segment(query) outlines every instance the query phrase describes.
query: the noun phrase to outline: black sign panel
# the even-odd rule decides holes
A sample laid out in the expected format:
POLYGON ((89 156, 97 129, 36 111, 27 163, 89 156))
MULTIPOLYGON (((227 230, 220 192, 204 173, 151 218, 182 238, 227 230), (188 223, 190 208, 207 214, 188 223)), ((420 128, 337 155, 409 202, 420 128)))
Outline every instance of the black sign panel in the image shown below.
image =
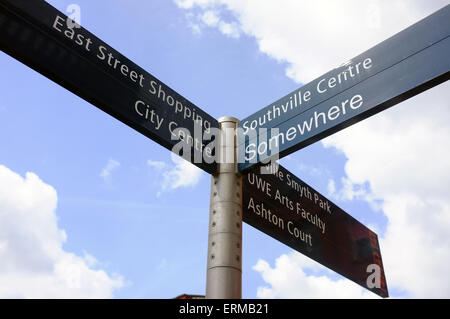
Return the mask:
POLYGON ((450 5, 447 6, 379 44, 337 68, 296 90, 245 119, 240 122, 239 149, 239 171, 244 170, 271 157, 278 155, 280 158, 375 114, 445 81, 450 78, 450 5), (279 131, 269 132, 273 128, 279 131), (268 130, 267 135, 264 129, 268 130))
POLYGON ((243 221, 349 279, 383 297, 388 297, 388 290, 377 235, 287 170, 279 165, 274 164, 263 167, 268 168, 269 174, 261 174, 259 168, 252 169, 243 176, 243 221), (376 280, 374 276, 375 268, 379 275, 376 280))
POLYGON ((0 49, 131 127, 210 173, 216 173, 214 138, 212 130, 218 127, 218 122, 212 117, 89 32, 76 24, 43 0, 0 0, 0 49))

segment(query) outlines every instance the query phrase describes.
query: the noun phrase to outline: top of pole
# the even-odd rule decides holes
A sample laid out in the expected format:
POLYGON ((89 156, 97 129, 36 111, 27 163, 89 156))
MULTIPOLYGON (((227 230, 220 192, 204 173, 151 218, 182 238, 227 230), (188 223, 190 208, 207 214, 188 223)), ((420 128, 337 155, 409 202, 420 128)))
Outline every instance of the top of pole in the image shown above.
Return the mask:
POLYGON ((240 120, 236 118, 231 116, 222 116, 224 117, 220 117, 218 120, 219 123, 228 122, 238 123, 239 121, 240 120))

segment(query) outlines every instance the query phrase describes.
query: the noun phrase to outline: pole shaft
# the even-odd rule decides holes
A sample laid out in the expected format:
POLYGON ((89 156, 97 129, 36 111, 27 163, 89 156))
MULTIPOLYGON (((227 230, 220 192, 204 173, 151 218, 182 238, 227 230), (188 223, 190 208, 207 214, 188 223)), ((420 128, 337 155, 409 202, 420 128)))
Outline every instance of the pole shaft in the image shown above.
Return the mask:
POLYGON ((237 171, 236 140, 236 128, 239 120, 230 117, 219 118, 220 132, 218 151, 218 173, 211 178, 211 189, 208 248, 206 291, 206 299, 241 299, 242 293, 242 181, 237 171))

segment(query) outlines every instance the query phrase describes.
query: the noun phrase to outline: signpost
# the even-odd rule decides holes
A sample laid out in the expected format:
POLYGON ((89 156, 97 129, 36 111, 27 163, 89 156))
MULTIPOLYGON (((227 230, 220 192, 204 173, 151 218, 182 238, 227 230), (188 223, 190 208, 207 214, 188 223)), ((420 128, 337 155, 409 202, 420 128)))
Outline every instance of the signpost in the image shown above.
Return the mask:
POLYGON ((275 164, 269 164, 266 168, 270 174, 261 174, 259 169, 255 168, 248 171, 243 177, 243 221, 316 261, 382 297, 389 297, 377 235, 283 167, 275 164), (373 267, 378 267, 380 281, 378 287, 372 286, 369 278, 373 267))
POLYGON ((337 68, 331 71, 246 118, 240 122, 239 151, 239 171, 243 171, 256 164, 275 156, 280 158, 345 128, 445 81, 450 78, 450 5, 447 6, 379 44, 337 68), (263 129, 278 129, 271 134, 263 129))
POLYGON ((168 149, 183 157, 212 175, 207 272, 207 298, 240 298, 242 269, 242 220, 247 223, 382 297, 389 297, 377 235, 287 170, 278 165, 268 165, 269 174, 263 174, 253 166, 276 156, 282 157, 381 111, 449 79, 450 75, 450 9, 449 5, 328 73, 273 103, 240 122, 232 117, 221 118, 220 123, 202 110, 89 32, 42 0, 0 0, 0 49, 168 149))
POLYGON ((76 25, 63 14, 44 1, 14 0, 0 0, 0 49, 42 74, 131 127, 211 174, 216 172, 214 137, 212 130, 218 128, 218 122, 205 112, 102 41, 85 29, 76 25))

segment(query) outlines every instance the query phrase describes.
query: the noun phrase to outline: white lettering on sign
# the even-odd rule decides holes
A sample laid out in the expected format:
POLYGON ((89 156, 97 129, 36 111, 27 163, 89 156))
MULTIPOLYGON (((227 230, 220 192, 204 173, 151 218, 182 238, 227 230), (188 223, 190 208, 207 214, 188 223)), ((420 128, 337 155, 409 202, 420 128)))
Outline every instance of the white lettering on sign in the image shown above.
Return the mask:
POLYGON ((312 247, 312 235, 303 231, 300 227, 290 220, 286 221, 275 213, 274 213, 263 204, 265 203, 260 203, 254 201, 253 197, 250 197, 247 207, 247 210, 251 211, 262 219, 267 221, 277 228, 283 231, 287 231, 288 234, 305 243, 312 247))
MULTIPOLYGON (((286 115, 287 113, 294 112, 294 115, 299 114, 301 107, 306 108, 306 104, 311 100, 313 93, 309 90, 302 88, 282 100, 283 101, 280 105, 274 104, 257 118, 250 121, 248 119, 242 123, 243 133, 246 134, 251 130, 256 130, 257 128, 265 125, 269 126, 269 122, 286 115)), ((372 68, 373 63, 371 58, 367 58, 362 61, 355 63, 350 63, 346 68, 336 75, 326 78, 320 79, 315 86, 315 92, 318 94, 323 94, 330 90, 339 89, 346 82, 361 75, 363 71, 367 71, 372 68)), ((328 118, 333 121, 339 116, 338 105, 329 110, 328 118)), ((291 140, 295 138, 293 130, 286 132, 286 139, 291 140)), ((307 127, 302 128, 307 130, 307 127)))
POLYGON ((372 66, 372 61, 370 58, 366 58, 363 62, 355 63, 357 64, 350 64, 347 69, 343 71, 335 76, 328 78, 324 78, 320 80, 317 84, 316 89, 318 93, 325 93, 329 89, 331 89, 339 85, 360 74, 361 71, 365 70, 369 70, 372 66))
POLYGON ((85 36, 84 35, 80 33, 76 33, 77 28, 69 28, 66 23, 66 19, 60 16, 57 16, 52 27, 56 30, 61 33, 62 33, 68 38, 75 42, 77 45, 85 47, 86 51, 91 51, 90 48, 91 43, 92 45, 92 40, 89 38, 85 38, 85 36))
POLYGON ((294 140, 298 135, 302 136, 310 133, 314 130, 319 130, 328 123, 334 121, 350 112, 358 109, 363 106, 363 98, 359 93, 348 99, 346 99, 328 108, 328 111, 320 112, 315 111, 310 117, 305 119, 301 122, 282 131, 277 134, 272 136, 269 141, 261 140, 257 143, 254 141, 250 142, 244 149, 245 155, 244 157, 246 161, 251 161, 255 160, 257 155, 265 155, 269 152, 272 154, 276 154, 278 149, 287 142, 294 140))
POLYGON ((162 124, 164 120, 164 118, 160 117, 155 111, 155 110, 150 108, 150 105, 148 105, 144 102, 139 100, 135 102, 135 110, 138 115, 144 118, 149 121, 153 124, 155 124, 155 129, 158 130, 160 129, 162 124))
MULTIPOLYGON (((206 133, 210 133, 211 127, 211 123, 202 117, 193 106, 189 105, 186 100, 178 98, 154 78, 148 79, 142 74, 125 63, 110 49, 105 45, 101 44, 95 49, 92 48, 93 40, 84 35, 81 28, 70 28, 67 24, 65 18, 57 15, 52 26, 54 30, 65 35, 69 39, 85 49, 88 52, 93 52, 98 60, 130 81, 139 90, 144 89, 168 107, 169 110, 181 119, 191 121, 198 124, 206 133)), ((156 129, 160 129, 164 119, 161 114, 156 114, 156 110, 152 109, 142 101, 137 101, 133 106, 137 114, 154 124, 156 129)), ((172 122, 170 127, 178 126, 178 123, 172 122)), ((193 144, 199 144, 194 141, 193 144)), ((212 151, 208 150, 209 154, 212 151)))

